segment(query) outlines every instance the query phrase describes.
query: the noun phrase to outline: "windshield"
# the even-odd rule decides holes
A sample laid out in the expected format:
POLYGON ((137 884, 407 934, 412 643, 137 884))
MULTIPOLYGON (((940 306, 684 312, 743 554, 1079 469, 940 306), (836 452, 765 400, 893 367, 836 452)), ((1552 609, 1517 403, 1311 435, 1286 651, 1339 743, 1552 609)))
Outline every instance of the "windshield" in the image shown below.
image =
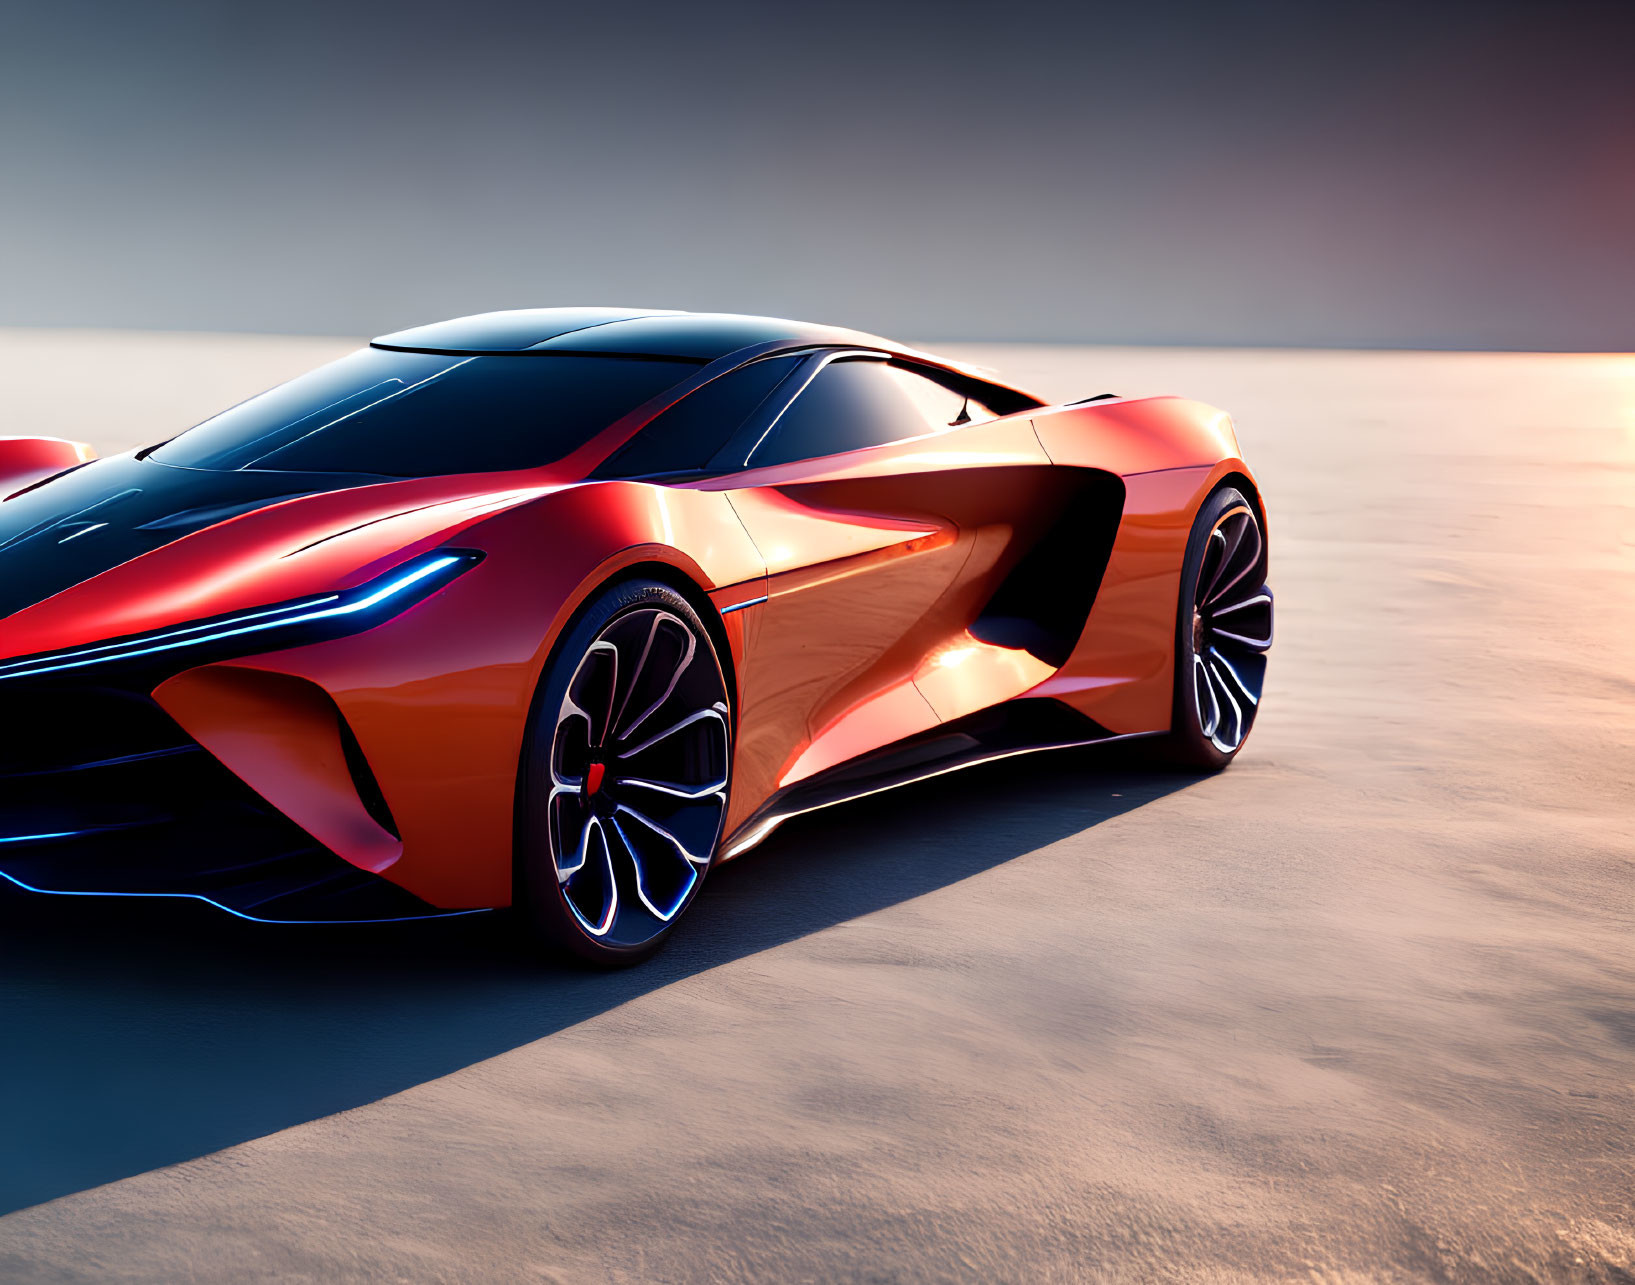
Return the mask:
POLYGON ((698 370, 696 363, 659 359, 555 355, 483 356, 437 355, 366 348, 233 407, 151 451, 152 460, 200 469, 369 474, 404 477, 531 468, 559 460, 626 413, 698 370))

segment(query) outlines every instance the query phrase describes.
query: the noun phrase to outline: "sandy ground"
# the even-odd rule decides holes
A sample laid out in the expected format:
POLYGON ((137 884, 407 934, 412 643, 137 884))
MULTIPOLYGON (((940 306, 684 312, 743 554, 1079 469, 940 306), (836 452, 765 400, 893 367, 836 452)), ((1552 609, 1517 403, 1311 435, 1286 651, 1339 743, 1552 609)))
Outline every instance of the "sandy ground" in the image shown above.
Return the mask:
MULTIPOLYGON (((990 348, 960 350, 1052 395, 1180 390, 1231 408, 1270 497, 1279 632, 1263 719, 1238 764, 1213 779, 1161 776, 1082 754, 997 765, 805 819, 712 879, 676 942, 650 966, 615 976, 553 971, 516 956, 480 921, 431 930, 268 933, 198 915, 8 899, 0 912, 0 1277, 7 1280, 1314 1281, 1635 1281, 1635 358, 990 348)), ((332 341, 0 333, 0 432, 68 432, 111 449, 158 436, 345 347, 332 341)))

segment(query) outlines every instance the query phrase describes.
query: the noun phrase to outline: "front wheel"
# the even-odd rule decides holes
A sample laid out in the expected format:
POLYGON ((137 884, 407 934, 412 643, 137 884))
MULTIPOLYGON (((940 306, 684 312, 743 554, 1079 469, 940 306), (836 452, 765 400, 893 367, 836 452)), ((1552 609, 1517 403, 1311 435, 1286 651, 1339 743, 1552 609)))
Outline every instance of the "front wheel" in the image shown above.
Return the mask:
POLYGON ((1163 758, 1178 766, 1217 770, 1227 765, 1241 748, 1254 722, 1264 687, 1266 656, 1272 637, 1272 595, 1267 586, 1267 545, 1255 507, 1236 488, 1222 487, 1205 500, 1195 520, 1184 561, 1178 605, 1175 690, 1171 732, 1163 744, 1163 758))
POLYGON ((556 648, 536 695, 522 761, 518 806, 517 902, 531 929, 548 944, 604 966, 634 963, 656 950, 696 895, 721 838, 731 777, 732 727, 725 680, 715 647, 697 614, 682 596, 658 582, 632 580, 594 598, 556 648))

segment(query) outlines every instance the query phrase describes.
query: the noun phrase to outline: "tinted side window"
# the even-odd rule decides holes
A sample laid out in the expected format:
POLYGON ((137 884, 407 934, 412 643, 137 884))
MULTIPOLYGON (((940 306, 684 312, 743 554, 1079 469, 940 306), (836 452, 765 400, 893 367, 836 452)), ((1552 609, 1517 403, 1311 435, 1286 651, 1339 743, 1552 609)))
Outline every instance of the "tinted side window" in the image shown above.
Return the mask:
POLYGON ((826 365, 793 403, 789 406, 751 457, 750 464, 757 467, 824 456, 899 441, 946 429, 957 421, 965 401, 963 396, 915 374, 871 359, 841 359, 826 365))
POLYGON ((702 470, 742 424, 803 360, 799 355, 759 360, 708 382, 658 415, 596 472, 602 477, 635 477, 656 474, 702 470))

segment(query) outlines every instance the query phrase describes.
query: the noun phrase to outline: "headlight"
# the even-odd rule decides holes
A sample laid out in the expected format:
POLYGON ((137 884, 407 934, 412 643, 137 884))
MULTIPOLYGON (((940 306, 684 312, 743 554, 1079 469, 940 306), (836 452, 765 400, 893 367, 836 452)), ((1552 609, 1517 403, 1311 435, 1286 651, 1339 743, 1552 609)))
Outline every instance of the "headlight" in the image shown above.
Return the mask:
POLYGON ((297 645, 372 628, 433 593, 479 562, 483 554, 466 550, 441 550, 411 560, 355 588, 130 636, 88 646, 35 655, 0 663, 0 681, 111 663, 141 661, 184 649, 223 653, 297 645))

